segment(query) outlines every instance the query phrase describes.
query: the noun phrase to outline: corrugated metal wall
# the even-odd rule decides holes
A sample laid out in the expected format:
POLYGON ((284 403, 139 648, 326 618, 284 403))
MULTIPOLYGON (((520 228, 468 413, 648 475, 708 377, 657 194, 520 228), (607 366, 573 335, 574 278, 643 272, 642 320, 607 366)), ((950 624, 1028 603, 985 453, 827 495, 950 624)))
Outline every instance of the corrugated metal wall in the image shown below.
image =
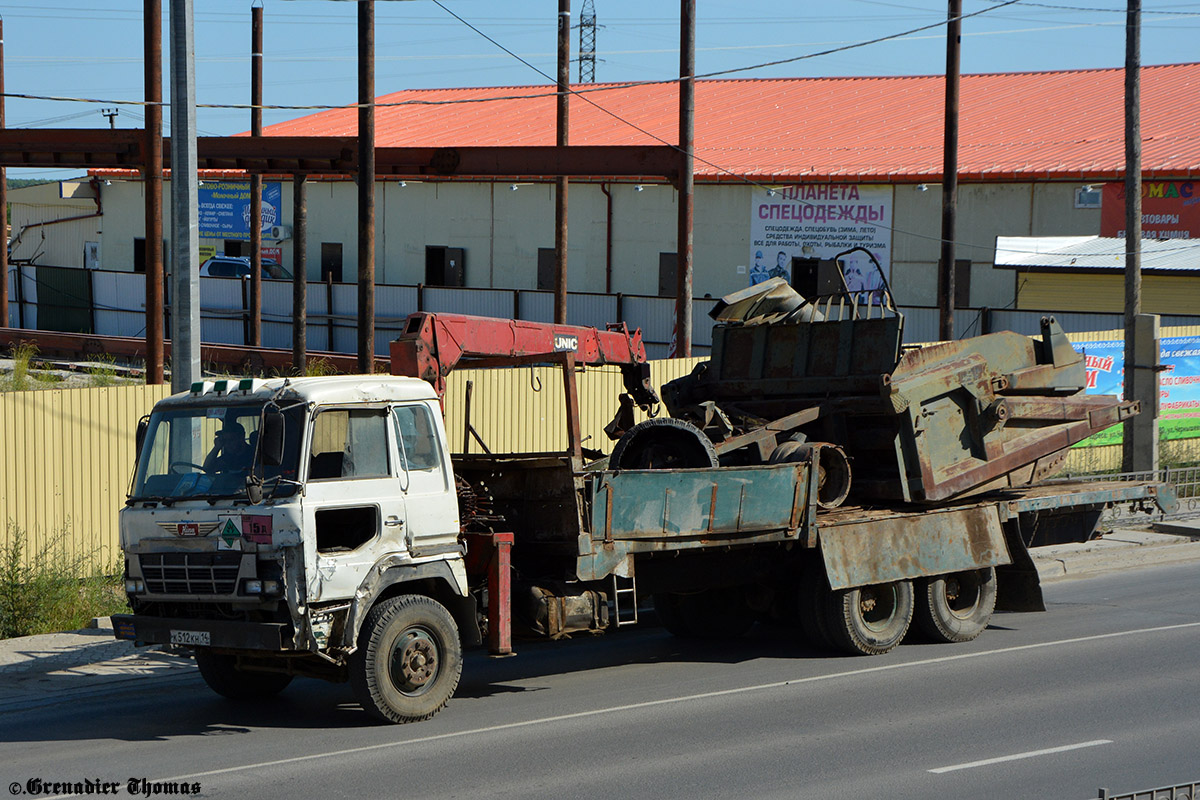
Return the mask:
MULTIPOLYGON (((1020 278, 1019 309, 1039 309, 1054 308, 1066 311, 1122 313, 1125 294, 1122 274, 1050 273, 1022 272, 1020 278)), ((1200 282, 1193 277, 1166 275, 1144 275, 1142 283, 1142 296, 1143 308, 1147 313, 1170 314, 1193 314, 1200 305, 1200 282)))
POLYGON ((117 512, 123 503, 134 460, 134 443, 137 420, 170 391, 164 386, 127 386, 104 388, 0 392, 0 518, 5 522, 1 542, 10 546, 14 526, 25 532, 30 553, 38 553, 66 530, 64 544, 73 556, 95 555, 99 565, 108 566, 117 559, 117 512))

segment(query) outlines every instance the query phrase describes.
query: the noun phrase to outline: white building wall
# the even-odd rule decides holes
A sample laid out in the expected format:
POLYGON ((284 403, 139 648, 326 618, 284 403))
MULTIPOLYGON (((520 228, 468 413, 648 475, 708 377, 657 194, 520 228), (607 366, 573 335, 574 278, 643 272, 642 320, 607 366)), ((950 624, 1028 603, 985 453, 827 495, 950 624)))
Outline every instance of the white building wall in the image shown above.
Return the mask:
MULTIPOLYGON (((469 287, 535 288, 538 249, 554 247, 554 182, 502 182, 428 182, 387 179, 376 183, 377 282, 415 284, 424 281, 426 245, 442 245, 466 249, 466 282, 469 287)), ((1078 181, 1053 183, 963 184, 959 189, 958 258, 972 260, 971 305, 1007 306, 1013 299, 1013 272, 990 267, 996 235, 1091 235, 1099 232, 1099 210, 1073 208, 1078 181)), ((676 252, 677 191, 668 184, 612 184, 612 289, 625 294, 657 295, 660 253, 676 252)), ((745 185, 700 185, 696 189, 694 232, 694 295, 718 297, 748 285, 748 276, 737 269, 745 264, 750 242, 751 188, 745 185)), ((899 304, 935 306, 941 218, 941 184, 931 182, 925 192, 910 184, 894 186, 891 286, 899 304)), ((321 242, 341 242, 344 280, 353 282, 357 273, 357 191, 353 181, 310 181, 307 191, 309 237, 306 273, 311 281, 320 279, 321 242)), ((569 285, 573 291, 604 292, 608 203, 598 183, 571 183, 569 211, 569 285)), ((115 180, 101 187, 105 216, 84 226, 91 232, 102 231, 102 262, 104 269, 133 270, 133 239, 144 236, 143 183, 138 180, 115 180)), ((69 266, 81 265, 83 234, 62 224, 54 260, 69 266)), ((67 216, 93 209, 95 204, 56 200, 35 214, 67 216)), ((282 223, 293 226, 292 180, 282 182, 282 223)), ((170 181, 164 183, 164 234, 170 240, 170 181)), ((281 241, 283 263, 291 269, 293 241, 281 241)), ((21 225, 14 197, 14 233, 21 225)))

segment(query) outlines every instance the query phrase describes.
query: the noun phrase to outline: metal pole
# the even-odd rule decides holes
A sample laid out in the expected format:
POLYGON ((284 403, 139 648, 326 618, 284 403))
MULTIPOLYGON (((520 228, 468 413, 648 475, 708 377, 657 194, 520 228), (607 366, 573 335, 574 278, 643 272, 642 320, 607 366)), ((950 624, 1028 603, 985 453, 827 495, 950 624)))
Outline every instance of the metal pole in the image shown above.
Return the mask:
POLYGON ((694 90, 695 58, 695 0, 681 0, 680 84, 679 107, 680 168, 677 243, 677 264, 675 345, 673 356, 690 358, 692 338, 693 253, 694 162, 694 90))
POLYGON ((373 373, 374 356, 375 223, 374 214, 375 140, 374 102, 374 0, 358 0, 358 83, 359 87, 358 134, 358 330, 357 342, 358 368, 360 373, 373 373))
MULTIPOLYGON (((262 343, 261 301, 262 289, 261 277, 262 267, 261 260, 262 238, 261 234, 262 202, 262 175, 255 173, 250 175, 250 219, 249 224, 251 260, 249 344, 258 348, 262 343)), ((263 6, 252 6, 252 17, 251 136, 258 137, 262 136, 263 68, 263 6)))
POLYGON ((145 191, 145 204, 146 358, 146 383, 152 385, 162 384, 164 380, 164 324, 163 307, 164 297, 163 266, 162 99, 162 0, 144 0, 144 73, 146 160, 144 171, 145 191))
POLYGON ((956 218, 958 182, 957 178, 958 158, 961 21, 961 0, 949 0, 947 36, 945 93, 944 154, 942 201, 941 255, 939 265, 941 290, 940 305, 939 338, 945 342, 954 338, 956 218))
MULTIPOLYGON (((569 182, 565 176, 558 176, 556 180, 555 239, 556 272, 555 277, 554 318, 556 324, 565 324, 567 319, 568 247, 568 202, 569 182)), ((561 147, 569 145, 569 118, 570 0, 559 0, 557 52, 557 95, 556 144, 561 147)))
POLYGON ((293 186, 293 365, 296 375, 302 375, 306 372, 307 290, 307 221, 306 198, 306 179, 304 175, 295 175, 293 186))
MULTIPOLYGON (((5 240, 5 245, 0 248, 0 326, 10 327, 9 313, 8 246, 8 213, 6 168, 0 165, 0 232, 5 240)), ((4 130, 5 124, 4 69, 3 40, 3 20, 0 16, 0 130, 4 130)))
POLYGON ((171 0, 170 10, 171 64, 171 147, 172 263, 174 271, 174 299, 172 313, 172 388, 174 392, 186 391, 201 376, 200 355, 200 312, 198 270, 198 189, 195 96, 193 1, 189 0, 171 0))
MULTIPOLYGON (((1126 400, 1138 400, 1141 381, 1150 377, 1141 375, 1135 367, 1137 351, 1136 320, 1141 311, 1141 147, 1140 124, 1140 0, 1128 0, 1126 27, 1125 92, 1125 149, 1126 165, 1125 188, 1126 215, 1125 244, 1126 257, 1125 272, 1124 355, 1124 395, 1126 400)), ((1137 441, 1137 427, 1134 418, 1126 421, 1123 430, 1123 471, 1137 470, 1135 453, 1142 443, 1137 441)), ((1143 407, 1143 413, 1152 413, 1152 409, 1143 407)))

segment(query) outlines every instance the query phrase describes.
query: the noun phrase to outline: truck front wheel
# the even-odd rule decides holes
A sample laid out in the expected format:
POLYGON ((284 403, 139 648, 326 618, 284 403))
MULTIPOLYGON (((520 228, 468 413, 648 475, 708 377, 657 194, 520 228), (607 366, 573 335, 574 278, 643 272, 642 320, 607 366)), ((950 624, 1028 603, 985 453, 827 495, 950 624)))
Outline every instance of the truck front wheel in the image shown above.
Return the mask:
POLYGON ((208 686, 216 693, 230 699, 242 701, 259 699, 279 693, 293 680, 291 675, 283 673, 249 671, 237 669, 235 656, 213 652, 207 648, 196 648, 195 659, 202 677, 208 686))
POLYGON ((355 695, 366 711, 380 719, 395 723, 408 723, 430 718, 446 705, 457 687, 462 669, 462 649, 454 619, 444 606, 431 598, 421 595, 403 595, 377 603, 368 614, 359 633, 358 648, 351 657, 351 682, 355 695))
POLYGON ((827 615, 828 631, 831 639, 838 648, 852 654, 876 655, 888 652, 901 642, 913 617, 914 595, 911 582, 903 580, 886 584, 859 587, 832 592, 828 599, 827 615))
POLYGON ((997 587, 994 567, 926 578, 918 587, 914 617, 918 629, 931 640, 944 643, 955 643, 973 640, 987 627, 996 604, 997 587))

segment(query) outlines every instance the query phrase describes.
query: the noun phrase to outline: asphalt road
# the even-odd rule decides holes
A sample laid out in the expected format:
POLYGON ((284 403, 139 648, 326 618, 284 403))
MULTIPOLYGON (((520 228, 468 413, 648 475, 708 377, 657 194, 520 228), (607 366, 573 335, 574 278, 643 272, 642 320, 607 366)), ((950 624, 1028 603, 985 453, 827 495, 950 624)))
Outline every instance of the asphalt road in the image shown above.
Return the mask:
POLYGON ((96 779, 124 784, 130 777, 195 782, 204 796, 223 797, 700 798, 718 797, 895 798, 1094 798, 1102 785, 1117 793, 1197 780, 1200 773, 1200 563, 1110 574, 1047 585, 1048 614, 998 614, 981 639, 965 645, 905 645, 883 657, 855 658, 819 655, 783 630, 757 630, 748 639, 702 645, 679 642, 660 629, 626 629, 607 637, 522 645, 510 660, 470 656, 458 695, 441 715, 423 724, 395 727, 368 722, 346 687, 299 679, 275 701, 239 707, 210 694, 195 675, 109 687, 56 706, 0 714, 0 785, 96 779))

